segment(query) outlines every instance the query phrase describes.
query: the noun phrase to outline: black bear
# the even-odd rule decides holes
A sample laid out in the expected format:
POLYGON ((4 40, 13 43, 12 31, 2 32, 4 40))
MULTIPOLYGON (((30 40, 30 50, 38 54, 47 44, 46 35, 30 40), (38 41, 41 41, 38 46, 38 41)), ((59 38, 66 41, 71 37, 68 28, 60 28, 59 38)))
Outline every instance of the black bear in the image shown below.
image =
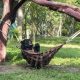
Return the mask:
POLYGON ((33 46, 32 41, 29 39, 23 39, 25 40, 21 41, 21 49, 24 50, 32 50, 33 46))
POLYGON ((40 52, 40 44, 38 43, 36 43, 34 47, 34 52, 40 52))

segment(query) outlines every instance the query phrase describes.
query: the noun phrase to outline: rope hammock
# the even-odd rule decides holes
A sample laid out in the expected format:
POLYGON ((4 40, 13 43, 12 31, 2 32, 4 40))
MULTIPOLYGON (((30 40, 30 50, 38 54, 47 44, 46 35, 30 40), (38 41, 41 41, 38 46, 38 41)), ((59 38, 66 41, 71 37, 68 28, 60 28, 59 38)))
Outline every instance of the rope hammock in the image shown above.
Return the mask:
MULTIPOLYGON (((33 45, 27 46, 27 48, 25 49, 22 48, 25 46, 21 47, 21 49, 23 58, 28 62, 28 65, 29 63, 31 67, 41 68, 42 67, 49 64, 49 63, 54 56, 59 50, 60 49, 61 49, 63 45, 73 40, 76 36, 80 34, 80 30, 75 33, 70 37, 62 44, 58 46, 52 48, 48 51, 43 53, 40 53, 38 49, 38 51, 34 51, 33 45)), ((26 41, 24 39, 21 43, 21 45, 25 44, 22 42, 26 41)), ((28 42, 26 44, 30 43, 30 44, 32 43, 28 42)), ((38 46, 39 48, 39 45, 38 46)))
POLYGON ((27 62, 32 66, 30 67, 34 67, 39 68, 49 64, 49 63, 53 57, 63 45, 59 45, 59 46, 53 48, 46 52, 42 54, 40 53, 36 53, 32 51, 28 50, 22 50, 22 52, 23 58, 27 60, 27 62))

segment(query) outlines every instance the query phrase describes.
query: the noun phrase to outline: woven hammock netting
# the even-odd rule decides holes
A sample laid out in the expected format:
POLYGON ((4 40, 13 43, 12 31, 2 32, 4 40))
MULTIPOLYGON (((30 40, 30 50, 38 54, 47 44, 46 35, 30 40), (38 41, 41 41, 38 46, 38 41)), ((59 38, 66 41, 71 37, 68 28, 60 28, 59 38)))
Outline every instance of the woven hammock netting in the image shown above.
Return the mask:
POLYGON ((26 39, 22 41, 21 42, 21 49, 23 58, 28 62, 28 65, 29 63, 31 67, 40 68, 46 65, 48 65, 51 60, 58 51, 61 47, 62 49, 63 44, 60 45, 52 48, 50 50, 43 53, 40 53, 40 47, 39 43, 36 43, 34 47, 30 39, 26 39))

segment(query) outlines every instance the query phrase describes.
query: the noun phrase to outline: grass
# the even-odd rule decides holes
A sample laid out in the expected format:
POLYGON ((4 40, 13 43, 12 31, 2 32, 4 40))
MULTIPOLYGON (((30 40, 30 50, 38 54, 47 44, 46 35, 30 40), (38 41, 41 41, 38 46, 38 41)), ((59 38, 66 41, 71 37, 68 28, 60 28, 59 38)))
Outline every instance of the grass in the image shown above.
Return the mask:
MULTIPOLYGON (((26 66, 26 61, 22 59, 21 52, 20 54, 20 49, 16 48, 13 44, 9 44, 11 45, 8 45, 7 52, 8 53, 7 56, 8 54, 7 58, 8 62, 4 63, 6 64, 2 66, 1 64, 0 69, 0 80, 80 80, 80 48, 75 48, 77 47, 72 48, 68 48, 68 47, 60 49, 59 51, 54 57, 51 61, 49 65, 41 69, 36 69, 32 68, 27 65, 26 66), (6 66, 8 65, 9 67, 6 66), (6 67, 3 67, 4 66, 6 67), (15 66, 17 67, 14 67, 15 66)), ((59 42, 58 41, 57 39, 56 41, 56 37, 53 42, 53 37, 50 42, 50 39, 46 41, 43 38, 42 40, 38 40, 40 44, 41 43, 47 43, 45 42, 52 44, 52 43, 56 44, 57 42, 59 43, 62 41, 62 42, 65 40, 61 39, 59 42)), ((76 41, 75 39, 74 42, 73 42, 69 44, 74 44, 79 45, 79 41, 80 41, 80 37, 79 39, 78 37, 76 41), (78 42, 77 40, 79 40, 78 42)), ((50 47, 41 47, 41 52, 46 52, 44 51, 49 50, 50 47)))
POLYGON ((78 71, 76 74, 76 71, 71 72, 67 69, 69 68, 64 67, 54 66, 53 67, 49 66, 47 67, 46 67, 42 69, 36 70, 38 69, 27 68, 29 67, 25 68, 20 68, 19 66, 20 69, 17 68, 17 71, 14 70, 13 72, 4 73, 0 73, 0 80, 80 80, 80 76, 79 78, 80 74, 78 71))
MULTIPOLYGON (((36 42, 42 43, 45 44, 57 44, 65 42, 69 37, 45 37, 47 38, 42 37, 38 37, 37 39, 36 37, 36 42)), ((80 37, 77 37, 73 39, 69 44, 78 44, 79 46, 80 42, 80 37)))
POLYGON ((80 49, 72 48, 63 48, 61 49, 60 49, 58 53, 57 52, 56 57, 65 58, 80 58, 80 49))
MULTIPOLYGON (((63 48, 59 50, 51 61, 50 63, 51 65, 55 65, 68 66, 73 66, 80 67, 80 49, 74 48, 63 48)), ((42 52, 46 52, 44 51, 49 49, 50 48, 46 48, 42 47, 42 52)))
POLYGON ((13 72, 3 73, 0 74, 0 80, 80 80, 80 74, 78 71, 77 74, 75 70, 75 72, 71 72, 67 70, 67 67, 65 70, 63 66, 63 68, 59 67, 45 67, 45 68, 37 70, 36 69, 24 68, 26 69, 21 68, 21 70, 18 70, 14 72, 13 70, 13 72))

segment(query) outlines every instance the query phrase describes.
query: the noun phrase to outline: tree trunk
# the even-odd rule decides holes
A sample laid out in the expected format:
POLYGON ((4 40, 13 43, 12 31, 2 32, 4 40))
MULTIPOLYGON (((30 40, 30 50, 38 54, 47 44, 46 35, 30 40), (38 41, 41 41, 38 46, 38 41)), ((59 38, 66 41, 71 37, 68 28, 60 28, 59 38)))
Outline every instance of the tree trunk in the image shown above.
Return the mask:
POLYGON ((32 26, 33 30, 32 29, 33 39, 32 37, 33 40, 33 44, 37 43, 36 42, 36 28, 34 22, 32 22, 32 26))
POLYGON ((71 18, 70 30, 69 35, 70 35, 74 33, 74 28, 75 22, 74 17, 72 20, 71 18))
POLYGON ((4 4, 3 10, 2 23, 1 21, 0 28, 0 62, 4 62, 6 57, 6 48, 7 40, 8 39, 7 36, 8 38, 7 34, 8 36, 8 32, 9 26, 13 23, 14 23, 16 15, 17 10, 21 7, 24 2, 28 0, 21 0, 13 9, 13 4, 15 0, 3 0, 3 6, 4 4))
POLYGON ((58 30, 57 35, 57 37, 61 37, 62 35, 62 27, 63 25, 62 14, 60 14, 60 21, 58 30))
POLYGON ((19 32, 19 40, 22 40, 22 28, 24 27, 23 24, 23 18, 24 18, 23 14, 24 16, 22 8, 20 8, 17 13, 17 19, 18 23, 17 21, 18 25, 18 28, 17 28, 19 32))
POLYGON ((10 13, 11 9, 11 5, 10 5, 12 1, 13 0, 3 0, 4 7, 3 10, 3 14, 2 18, 3 20, 1 24, 0 25, 0 62, 6 61, 5 60, 6 54, 6 50, 7 36, 10 23, 10 19, 9 18, 10 16, 6 14, 10 13))

